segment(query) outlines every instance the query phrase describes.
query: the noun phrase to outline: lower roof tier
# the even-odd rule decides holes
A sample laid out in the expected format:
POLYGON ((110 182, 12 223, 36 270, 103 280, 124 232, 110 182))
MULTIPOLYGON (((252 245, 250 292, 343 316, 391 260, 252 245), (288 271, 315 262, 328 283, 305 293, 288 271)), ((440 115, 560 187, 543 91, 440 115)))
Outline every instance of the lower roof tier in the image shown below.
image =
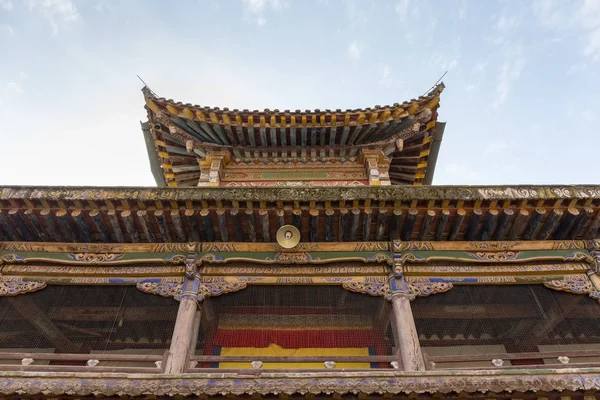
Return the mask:
POLYGON ((0 187, 0 241, 81 242, 85 243, 102 242, 135 243, 140 242, 275 242, 276 232, 281 225, 292 224, 300 229, 302 242, 384 241, 393 240, 479 241, 593 239, 600 237, 600 186, 438 186, 424 187, 392 186, 366 187, 263 188, 147 188, 125 187, 118 188, 78 187, 0 187))

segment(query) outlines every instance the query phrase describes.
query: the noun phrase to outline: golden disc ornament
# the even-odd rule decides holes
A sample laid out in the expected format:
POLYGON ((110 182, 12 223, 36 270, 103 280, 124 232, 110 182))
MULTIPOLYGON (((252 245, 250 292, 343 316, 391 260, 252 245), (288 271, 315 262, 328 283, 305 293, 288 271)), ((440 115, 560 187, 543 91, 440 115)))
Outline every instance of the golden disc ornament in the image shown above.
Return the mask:
POLYGON ((293 225, 285 225, 278 229, 276 237, 278 244, 282 247, 288 249, 292 248, 298 245, 300 241, 300 233, 298 229, 293 225))

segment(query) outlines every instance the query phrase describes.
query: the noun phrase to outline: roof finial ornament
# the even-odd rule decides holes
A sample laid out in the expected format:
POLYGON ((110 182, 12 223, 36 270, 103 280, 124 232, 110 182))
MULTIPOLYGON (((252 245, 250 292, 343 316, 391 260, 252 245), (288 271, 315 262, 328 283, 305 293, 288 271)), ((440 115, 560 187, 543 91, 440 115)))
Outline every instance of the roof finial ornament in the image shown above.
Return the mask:
POLYGON ((154 91, 152 91, 148 84, 138 75, 136 75, 140 81, 144 84, 144 86, 153 96, 158 97, 154 91))
POLYGON ((432 90, 436 88, 436 87, 441 81, 448 72, 449 71, 445 71, 442 76, 438 79, 432 87, 426 91, 423 95, 424 96, 431 92, 432 90))

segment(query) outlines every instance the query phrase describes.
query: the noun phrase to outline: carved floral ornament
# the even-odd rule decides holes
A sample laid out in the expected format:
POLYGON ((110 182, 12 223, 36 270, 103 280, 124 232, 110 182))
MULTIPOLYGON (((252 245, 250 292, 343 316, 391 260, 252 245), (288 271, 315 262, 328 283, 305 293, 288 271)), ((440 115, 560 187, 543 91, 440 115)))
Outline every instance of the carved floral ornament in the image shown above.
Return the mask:
POLYGON ((556 370, 523 374, 508 374, 492 371, 484 375, 467 371, 462 374, 437 372, 435 376, 427 375, 403 375, 396 370, 370 372, 355 376, 346 372, 330 371, 326 376, 294 373, 284 373, 279 376, 232 376, 228 374, 216 374, 212 378, 193 374, 187 376, 167 379, 163 376, 149 378, 132 375, 127 378, 117 375, 71 376, 56 377, 48 373, 38 376, 31 376, 31 372, 10 372, 10 377, 1 381, 0 394, 7 395, 57 396, 68 394, 72 396, 89 396, 101 394, 105 396, 193 396, 230 394, 239 396, 259 393, 263 395, 283 393, 290 395, 310 393, 315 394, 380 394, 451 393, 459 390, 465 393, 510 393, 568 391, 600 391, 600 375, 597 369, 581 369, 567 373, 556 370))
POLYGON ((407 187, 387 186, 389 187, 309 188, 234 188, 230 189, 218 188, 161 188, 157 189, 67 188, 7 187, 0 189, 0 199, 7 200, 34 199, 69 200, 96 200, 100 201, 111 200, 115 201, 124 200, 143 201, 166 200, 236 200, 245 201, 251 198, 255 200, 296 200, 300 198, 307 200, 349 200, 370 198, 374 200, 412 200, 416 199, 445 200, 504 200, 508 199, 519 200, 542 199, 595 199, 600 198, 600 186, 465 186, 407 187))
POLYGON ((449 282, 404 282, 403 287, 393 291, 388 282, 379 278, 365 278, 364 282, 352 281, 342 282, 342 288, 355 292, 366 294, 373 296, 383 296, 385 300, 390 301, 395 297, 405 297, 412 301, 419 297, 425 297, 434 294, 446 292, 453 288, 453 284, 449 282))
POLYGON ((236 292, 247 287, 247 283, 239 281, 230 282, 224 281, 200 282, 195 291, 187 290, 183 291, 183 283, 173 282, 158 283, 152 282, 140 282, 136 284, 137 289, 143 292, 151 294, 159 295, 163 297, 172 297, 178 301, 184 298, 188 297, 200 302, 204 301, 207 298, 221 295, 227 293, 236 292))
POLYGON ((2 280, 0 283, 0 297, 9 296, 14 296, 18 295, 37 291, 42 289, 47 286, 46 282, 38 281, 32 281, 10 280, 2 280))
POLYGON ((575 275, 572 277, 566 278, 562 280, 555 280, 545 281, 544 285, 549 288, 558 291, 562 291, 575 294, 586 294, 590 297, 600 302, 600 291, 597 291, 590 279, 585 275, 575 275))

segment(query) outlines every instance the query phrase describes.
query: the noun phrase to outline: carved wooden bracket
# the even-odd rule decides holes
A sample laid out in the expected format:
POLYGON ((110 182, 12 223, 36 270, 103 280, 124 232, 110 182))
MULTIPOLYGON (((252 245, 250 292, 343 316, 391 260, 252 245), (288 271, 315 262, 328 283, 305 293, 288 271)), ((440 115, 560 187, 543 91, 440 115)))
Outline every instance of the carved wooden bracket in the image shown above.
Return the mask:
POLYGON ((395 297, 401 296, 408 297, 411 301, 419 297, 425 297, 434 294, 449 291, 454 285, 449 282, 404 282, 400 285, 393 284, 391 287, 388 281, 381 278, 365 278, 364 282, 356 281, 342 282, 342 288, 355 292, 366 294, 373 296, 383 296, 387 301, 391 301, 395 297))
POLYGON ((570 277, 562 280, 555 280, 545 281, 544 285, 549 288, 558 291, 562 291, 575 294, 585 294, 594 299, 600 301, 600 291, 597 291, 589 277, 586 275, 574 275, 570 277))
POLYGON ((46 287, 48 283, 41 281, 30 281, 14 280, 8 281, 2 280, 4 281, 0 281, 0 296, 13 296, 26 293, 34 292, 42 289, 46 287))
POLYGON ((140 282, 136 284, 137 289, 143 292, 151 294, 159 295, 163 297, 172 297, 178 301, 184 298, 192 298, 200 303, 209 297, 213 297, 228 293, 239 291, 247 287, 247 283, 238 281, 233 282, 221 280, 222 281, 204 282, 199 282, 190 290, 183 290, 184 283, 172 282, 159 283, 153 282, 140 282))

